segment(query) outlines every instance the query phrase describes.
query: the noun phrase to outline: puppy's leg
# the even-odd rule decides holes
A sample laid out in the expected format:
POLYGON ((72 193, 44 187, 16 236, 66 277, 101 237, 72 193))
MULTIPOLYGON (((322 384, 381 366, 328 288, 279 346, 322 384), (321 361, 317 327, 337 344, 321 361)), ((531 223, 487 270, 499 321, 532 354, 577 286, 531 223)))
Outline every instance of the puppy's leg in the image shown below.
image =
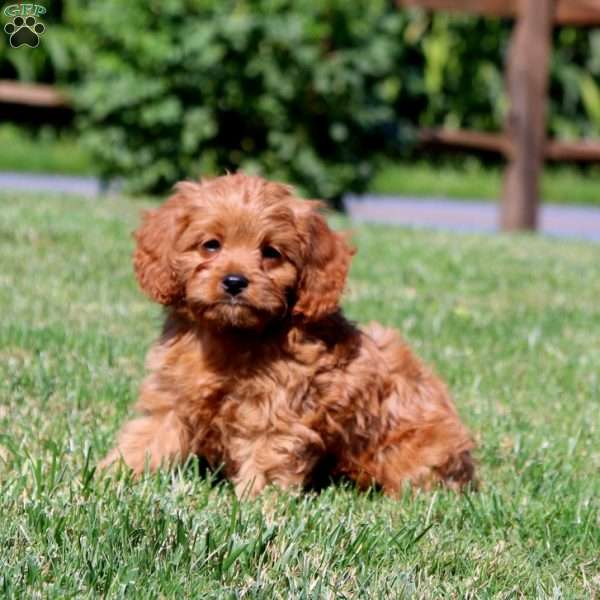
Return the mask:
POLYGON ((136 475, 142 474, 146 466, 151 470, 156 470, 162 465, 169 465, 185 459, 190 452, 190 438, 188 430, 174 412, 169 411, 164 413, 141 417, 125 424, 118 437, 117 445, 101 462, 99 466, 102 470, 122 458, 136 475))
POLYGON ((318 434, 298 425, 295 432, 275 433, 252 440, 242 439, 233 440, 231 445, 232 455, 239 466, 233 479, 237 497, 255 497, 270 483, 285 489, 301 488, 307 483, 323 450, 323 443, 318 434))
POLYGON ((450 417, 433 422, 400 426, 389 434, 381 446, 371 453, 365 464, 365 471, 371 474, 373 480, 382 486, 386 493, 393 495, 401 491, 403 485, 408 484, 428 489, 440 483, 452 489, 459 490, 472 481, 474 474, 474 467, 470 452, 474 446, 467 432, 459 422, 450 417))
POLYGON ((378 482, 387 493, 397 493, 405 483, 428 487, 438 482, 455 489, 462 487, 473 479, 474 468, 470 453, 474 445, 468 432, 462 424, 444 384, 416 357, 395 331, 386 329, 377 324, 371 324, 367 330, 371 340, 375 343, 388 370, 387 377, 392 388, 391 392, 381 405, 381 433, 377 441, 359 460, 362 483, 369 480, 378 482))

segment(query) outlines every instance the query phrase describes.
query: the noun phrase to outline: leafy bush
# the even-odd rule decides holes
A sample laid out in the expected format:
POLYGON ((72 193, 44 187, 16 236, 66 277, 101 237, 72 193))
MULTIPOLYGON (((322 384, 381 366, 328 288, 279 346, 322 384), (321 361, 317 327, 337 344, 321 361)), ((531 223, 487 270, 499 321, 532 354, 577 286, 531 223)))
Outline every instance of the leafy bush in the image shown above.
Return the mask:
MULTIPOLYGON (((416 11, 399 11, 391 0, 355 3, 339 0, 127 0, 46 0, 48 26, 38 49, 9 49, 4 38, 0 44, 0 76, 72 84, 84 140, 97 158, 97 168, 106 176, 123 175, 133 190, 161 191, 180 178, 238 168, 260 172, 299 184, 306 193, 334 199, 349 188, 359 192, 369 180, 376 156, 391 155, 407 141, 410 125, 467 127, 491 131, 501 129, 507 104, 504 94, 503 65, 512 25, 507 21, 416 11)), ((564 28, 555 31, 548 133, 563 138, 600 135, 600 31, 564 28)))
POLYGON ((373 171, 373 155, 398 143, 395 103, 401 89, 404 45, 397 43, 404 20, 383 0, 354 4, 341 0, 316 3, 312 0, 258 0, 236 1, 170 0, 162 2, 103 0, 70 11, 71 24, 80 32, 78 58, 83 81, 76 94, 83 134, 107 172, 126 175, 133 190, 162 190, 180 178, 227 169, 258 171, 298 184, 307 193, 331 199, 348 189, 362 189, 373 171))

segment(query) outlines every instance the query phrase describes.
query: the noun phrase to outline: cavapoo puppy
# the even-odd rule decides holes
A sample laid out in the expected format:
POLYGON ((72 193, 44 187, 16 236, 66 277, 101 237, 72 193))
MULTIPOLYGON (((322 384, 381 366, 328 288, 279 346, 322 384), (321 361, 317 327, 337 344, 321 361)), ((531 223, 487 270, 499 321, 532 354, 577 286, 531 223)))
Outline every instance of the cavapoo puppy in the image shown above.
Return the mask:
POLYGON ((397 333, 376 324, 361 330, 343 316, 339 304, 353 252, 342 235, 331 230, 318 210, 320 203, 298 199, 288 186, 240 173, 203 181, 178 183, 175 194, 156 210, 149 211, 135 236, 134 267, 140 286, 149 297, 167 308, 163 332, 147 357, 148 375, 142 386, 137 407, 142 415, 124 425, 115 447, 102 462, 103 468, 121 459, 136 473, 185 460, 191 453, 200 456, 213 468, 223 467, 225 475, 233 481, 237 494, 254 496, 271 483, 287 488, 313 486, 317 477, 347 476, 363 489, 375 484, 391 495, 400 492, 406 483, 429 488, 437 482, 458 490, 473 479, 472 442, 443 383, 415 357, 397 333))

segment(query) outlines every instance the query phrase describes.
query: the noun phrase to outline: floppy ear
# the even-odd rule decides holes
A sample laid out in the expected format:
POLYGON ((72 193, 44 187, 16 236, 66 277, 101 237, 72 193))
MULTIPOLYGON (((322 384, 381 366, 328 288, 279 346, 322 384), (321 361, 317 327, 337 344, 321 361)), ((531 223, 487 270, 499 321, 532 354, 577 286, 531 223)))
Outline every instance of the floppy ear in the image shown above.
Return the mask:
POLYGON ((174 246, 176 240, 190 220, 186 207, 189 199, 179 192, 167 200, 160 208, 149 211, 144 215, 143 222, 134 235, 137 242, 133 257, 134 268, 140 288, 151 298, 160 304, 167 305, 175 304, 183 295, 184 291, 183 284, 173 264, 174 246))
MULTIPOLYGON (((304 217, 303 230, 305 251, 304 262, 297 291, 297 300, 292 313, 303 318, 308 321, 315 321, 338 310, 340 300, 345 284, 347 275, 354 250, 349 247, 344 236, 331 230, 323 217, 314 208, 304 217)), ((321 203, 310 203, 314 206, 321 203)))

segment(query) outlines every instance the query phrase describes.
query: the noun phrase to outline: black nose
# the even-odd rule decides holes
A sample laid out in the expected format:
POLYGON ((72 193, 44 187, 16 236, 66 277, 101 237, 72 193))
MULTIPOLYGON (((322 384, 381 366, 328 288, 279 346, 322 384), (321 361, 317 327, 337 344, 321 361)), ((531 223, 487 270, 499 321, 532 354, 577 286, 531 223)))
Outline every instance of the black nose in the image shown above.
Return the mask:
POLYGON ((222 284, 226 292, 233 296, 238 295, 242 290, 248 286, 248 279, 242 275, 238 274, 230 274, 223 277, 222 284))

